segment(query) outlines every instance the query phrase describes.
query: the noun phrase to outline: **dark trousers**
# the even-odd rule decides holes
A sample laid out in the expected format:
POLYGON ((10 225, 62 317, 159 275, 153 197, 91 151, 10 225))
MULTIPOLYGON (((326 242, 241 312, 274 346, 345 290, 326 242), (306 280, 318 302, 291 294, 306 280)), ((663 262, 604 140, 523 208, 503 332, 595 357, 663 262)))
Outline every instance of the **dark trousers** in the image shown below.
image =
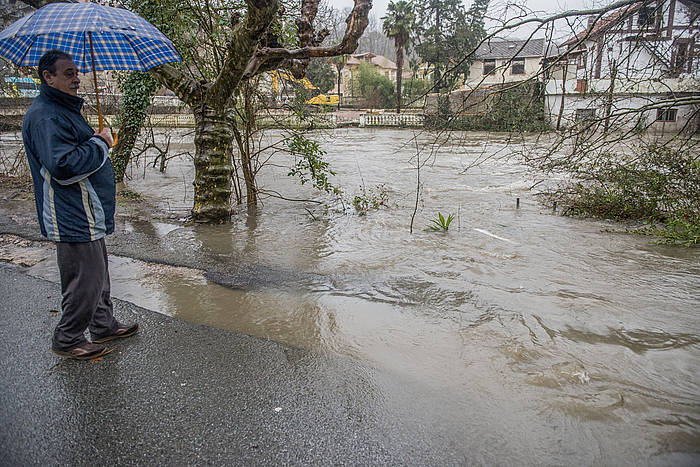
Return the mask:
POLYGON ((60 242, 56 243, 58 265, 60 273, 62 296, 62 316, 54 332, 53 347, 58 350, 69 350, 86 342, 84 332, 88 327, 93 336, 103 336, 112 334, 117 331, 118 323, 113 314, 113 307, 110 295, 110 281, 108 267, 108 258, 104 238, 96 241, 75 243, 60 242))

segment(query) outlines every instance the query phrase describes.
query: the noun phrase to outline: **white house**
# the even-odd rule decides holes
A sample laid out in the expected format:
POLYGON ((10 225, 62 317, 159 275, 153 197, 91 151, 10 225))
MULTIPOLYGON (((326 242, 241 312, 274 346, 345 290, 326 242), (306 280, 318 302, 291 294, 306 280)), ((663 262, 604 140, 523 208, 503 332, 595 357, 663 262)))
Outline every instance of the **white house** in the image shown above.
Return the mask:
POLYGON ((541 60, 544 55, 546 43, 544 39, 533 39, 528 41, 522 40, 518 41, 498 39, 494 38, 481 44, 475 52, 475 59, 469 70, 469 74, 463 89, 468 90, 480 87, 526 80, 535 77, 541 69, 541 60))
MULTIPOLYGON (((383 56, 371 53, 363 53, 361 54, 355 54, 347 56, 346 62, 341 74, 341 84, 340 93, 347 97, 355 97, 354 80, 361 63, 365 62, 369 64, 379 73, 387 78, 392 82, 396 82, 397 67, 394 62, 383 56)), ((337 82, 332 92, 337 93, 338 91, 337 82)))
POLYGON ((661 131, 675 131, 690 127, 695 130, 700 109, 700 4, 692 0, 649 0, 624 7, 597 21, 591 18, 587 29, 564 42, 559 48, 560 55, 547 58, 548 63, 556 63, 560 70, 549 74, 545 90, 545 111, 553 127, 569 127, 582 120, 596 119, 609 128, 627 128, 636 127, 661 131))

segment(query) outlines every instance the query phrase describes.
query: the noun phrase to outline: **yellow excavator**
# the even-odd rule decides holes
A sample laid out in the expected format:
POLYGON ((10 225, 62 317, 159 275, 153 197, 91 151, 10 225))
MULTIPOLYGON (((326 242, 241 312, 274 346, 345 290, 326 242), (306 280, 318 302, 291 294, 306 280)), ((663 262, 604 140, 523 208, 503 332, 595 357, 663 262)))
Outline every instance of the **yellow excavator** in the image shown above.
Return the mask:
POLYGON ((306 104, 319 105, 337 105, 340 97, 336 94, 324 94, 305 77, 301 79, 296 79, 289 73, 282 71, 272 71, 270 74, 272 81, 272 85, 276 101, 282 105, 295 98, 297 87, 303 87, 307 96, 306 104))

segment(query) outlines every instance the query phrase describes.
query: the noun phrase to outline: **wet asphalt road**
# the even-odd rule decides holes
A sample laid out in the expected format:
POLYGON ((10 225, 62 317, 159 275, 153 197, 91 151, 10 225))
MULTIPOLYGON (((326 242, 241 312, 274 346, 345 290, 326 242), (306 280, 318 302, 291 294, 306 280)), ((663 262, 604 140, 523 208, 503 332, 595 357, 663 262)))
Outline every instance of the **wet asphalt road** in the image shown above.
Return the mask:
POLYGON ((143 331, 135 337, 112 343, 114 351, 97 362, 83 362, 63 359, 49 352, 50 337, 59 314, 49 311, 60 307, 59 285, 25 275, 19 267, 0 263, 0 423, 0 465, 171 465, 194 464, 240 465, 288 465, 313 464, 392 465, 463 464, 470 458, 488 462, 488 449, 470 454, 467 447, 448 434, 456 432, 440 416, 450 418, 448 405, 396 379, 348 359, 320 355, 228 331, 187 323, 116 300, 115 312, 121 321, 139 320, 143 331))

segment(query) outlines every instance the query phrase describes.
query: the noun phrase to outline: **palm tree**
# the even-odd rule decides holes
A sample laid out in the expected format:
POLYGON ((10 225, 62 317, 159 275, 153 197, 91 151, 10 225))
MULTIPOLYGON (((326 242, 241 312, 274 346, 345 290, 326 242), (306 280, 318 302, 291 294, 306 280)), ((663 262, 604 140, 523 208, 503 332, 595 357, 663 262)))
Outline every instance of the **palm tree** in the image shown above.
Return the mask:
POLYGON ((389 38, 393 38, 396 52, 397 75, 396 80, 397 113, 400 113, 401 107, 401 94, 402 72, 404 57, 404 49, 407 45, 411 35, 415 29, 415 15, 413 5, 411 2, 404 0, 399 0, 396 2, 390 1, 387 8, 387 15, 382 17, 383 23, 383 31, 389 38))

